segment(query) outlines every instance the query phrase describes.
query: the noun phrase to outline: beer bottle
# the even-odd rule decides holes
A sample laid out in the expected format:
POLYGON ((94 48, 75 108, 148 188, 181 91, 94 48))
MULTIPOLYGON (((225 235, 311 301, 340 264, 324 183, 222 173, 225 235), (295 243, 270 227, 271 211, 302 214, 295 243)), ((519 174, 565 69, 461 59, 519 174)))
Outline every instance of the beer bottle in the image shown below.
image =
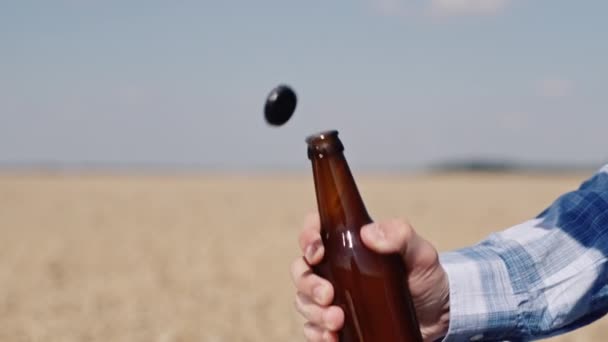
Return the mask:
POLYGON ((308 157, 311 161, 318 207, 321 223, 321 235, 325 250, 324 259, 312 268, 314 272, 332 283, 335 291, 333 304, 342 308, 345 314, 344 326, 338 333, 340 342, 422 342, 419 326, 407 284, 406 270, 400 254, 382 255, 374 252, 365 247, 360 237, 360 228, 364 225, 372 222, 362 199, 343 153, 344 148, 338 136, 338 131, 333 130, 319 133, 305 138, 308 145, 308 157))

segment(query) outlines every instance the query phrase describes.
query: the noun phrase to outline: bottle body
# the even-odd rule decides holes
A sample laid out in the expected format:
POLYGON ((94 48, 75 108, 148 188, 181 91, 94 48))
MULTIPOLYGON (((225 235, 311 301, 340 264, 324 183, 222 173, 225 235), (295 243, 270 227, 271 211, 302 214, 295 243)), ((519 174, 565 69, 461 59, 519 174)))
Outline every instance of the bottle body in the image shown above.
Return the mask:
POLYGON ((339 334, 339 341, 344 342, 422 342, 418 323, 407 285, 407 275, 401 256, 396 254, 382 255, 369 250, 363 243, 360 237, 360 227, 373 221, 366 210, 342 151, 342 144, 337 138, 337 132, 331 131, 309 138, 309 157, 312 161, 318 207, 321 220, 321 236, 326 251, 321 263, 313 267, 313 271, 330 282, 334 288, 334 299, 333 304, 341 307, 345 314, 345 323, 339 334))
POLYGON ((400 255, 380 255, 371 251, 364 246, 359 236, 359 227, 344 227, 344 230, 337 231, 332 229, 326 230, 322 228, 322 232, 325 254, 323 261, 314 268, 314 272, 332 283, 335 293, 333 304, 341 307, 345 314, 345 323, 339 334, 339 341, 344 342, 356 341, 363 342, 385 341, 406 342, 421 342, 417 320, 415 316, 406 281, 406 273, 400 255))

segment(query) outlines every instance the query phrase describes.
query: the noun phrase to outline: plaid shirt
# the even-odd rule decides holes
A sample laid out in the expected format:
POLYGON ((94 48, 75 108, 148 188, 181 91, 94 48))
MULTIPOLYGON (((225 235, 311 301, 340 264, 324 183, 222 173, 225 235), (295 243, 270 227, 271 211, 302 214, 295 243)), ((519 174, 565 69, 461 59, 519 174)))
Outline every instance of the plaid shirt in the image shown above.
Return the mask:
POLYGON ((587 180, 576 190, 562 195, 536 218, 491 235, 483 241, 473 246, 442 254, 440 260, 448 275, 450 286, 450 328, 443 341, 526 341, 549 337, 573 330, 593 322, 608 312, 608 164, 587 180))

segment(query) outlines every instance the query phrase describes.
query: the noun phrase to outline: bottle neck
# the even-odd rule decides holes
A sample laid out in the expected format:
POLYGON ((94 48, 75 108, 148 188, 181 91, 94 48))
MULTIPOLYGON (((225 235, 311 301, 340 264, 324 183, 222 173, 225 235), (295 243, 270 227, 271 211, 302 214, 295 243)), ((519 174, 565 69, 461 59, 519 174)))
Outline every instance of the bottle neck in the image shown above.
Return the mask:
POLYGON ((362 225, 372 222, 370 218, 344 155, 342 151, 332 151, 327 153, 309 153, 312 165, 318 208, 321 220, 321 226, 325 229, 345 230, 346 229, 359 229, 362 225))

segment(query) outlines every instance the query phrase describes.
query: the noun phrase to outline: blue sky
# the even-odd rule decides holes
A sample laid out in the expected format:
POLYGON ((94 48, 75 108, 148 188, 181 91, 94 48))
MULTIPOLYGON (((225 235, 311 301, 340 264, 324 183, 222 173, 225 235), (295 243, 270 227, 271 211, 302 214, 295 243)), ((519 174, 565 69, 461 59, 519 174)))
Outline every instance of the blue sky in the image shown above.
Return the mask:
POLYGON ((606 142, 608 122, 606 90, 608 50, 608 1, 518 0, 433 0, 285 1, 127 1, 69 0, 41 1, 18 0, 0 2, 0 163, 30 162, 195 165, 229 169, 307 167, 304 137, 319 130, 338 129, 347 148, 347 157, 358 166, 377 168, 418 167, 448 159, 473 158, 504 158, 523 162, 588 163, 608 162, 606 142), (301 100, 289 124, 277 129, 264 124, 262 110, 266 94, 279 83, 291 84, 301 100))

